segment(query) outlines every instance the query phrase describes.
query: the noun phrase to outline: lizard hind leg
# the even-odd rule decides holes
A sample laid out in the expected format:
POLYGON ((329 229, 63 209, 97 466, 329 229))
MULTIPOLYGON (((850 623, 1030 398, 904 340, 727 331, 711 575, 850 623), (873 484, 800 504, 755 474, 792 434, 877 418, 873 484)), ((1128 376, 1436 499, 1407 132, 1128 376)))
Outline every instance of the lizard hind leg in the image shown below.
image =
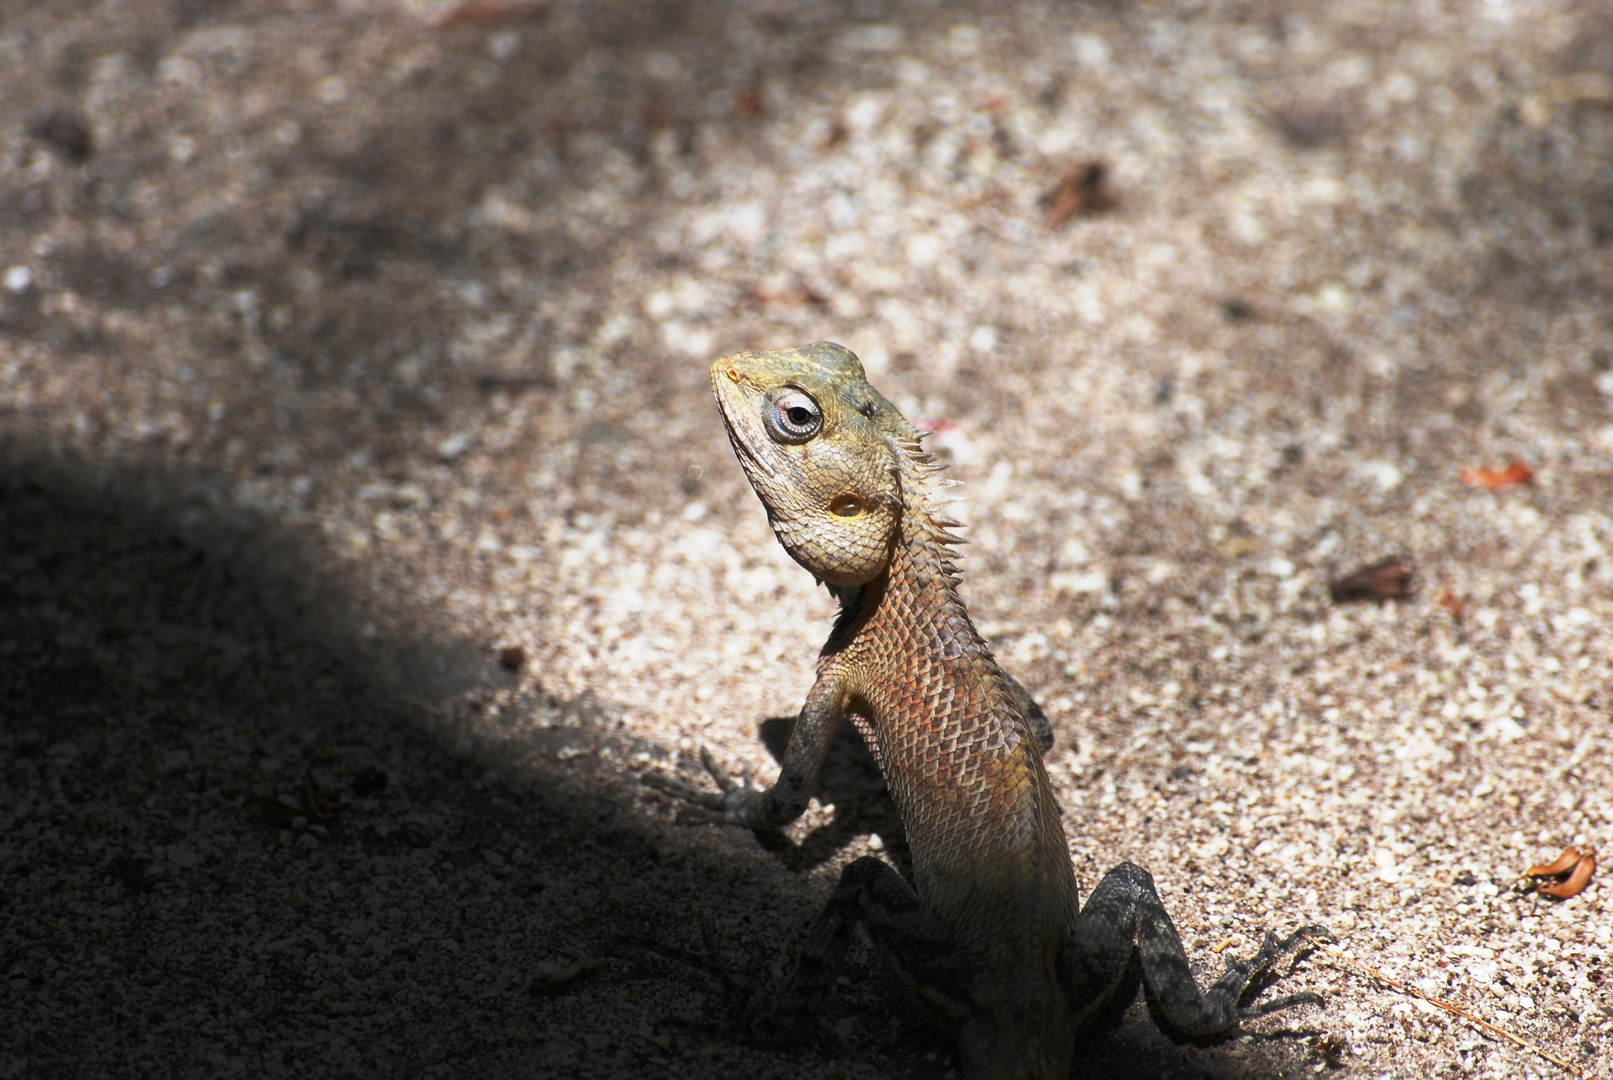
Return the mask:
POLYGON ((815 1010, 822 1007, 841 970, 856 924, 861 923, 878 949, 920 1005, 939 1020, 955 1023, 972 1014, 962 962, 944 931, 924 907, 913 889, 890 865, 873 856, 864 856, 847 865, 830 899, 809 933, 782 1001, 788 1009, 815 1010))
POLYGON ((1306 935, 1331 940, 1332 936, 1324 927, 1308 926, 1283 941, 1268 933, 1258 954, 1244 961, 1229 957, 1224 975, 1207 989, 1195 981, 1177 930, 1159 898, 1150 873, 1128 861, 1111 870, 1096 887, 1076 920, 1067 962, 1074 998, 1094 1013, 1107 1004, 1116 987, 1124 983, 1126 970, 1134 958, 1154 1004, 1168 1026, 1189 1037, 1214 1036, 1234 1029, 1241 1020, 1300 1004, 1321 1003, 1319 994, 1297 993, 1250 1008, 1240 1008, 1239 1001, 1252 979, 1305 940, 1306 935))

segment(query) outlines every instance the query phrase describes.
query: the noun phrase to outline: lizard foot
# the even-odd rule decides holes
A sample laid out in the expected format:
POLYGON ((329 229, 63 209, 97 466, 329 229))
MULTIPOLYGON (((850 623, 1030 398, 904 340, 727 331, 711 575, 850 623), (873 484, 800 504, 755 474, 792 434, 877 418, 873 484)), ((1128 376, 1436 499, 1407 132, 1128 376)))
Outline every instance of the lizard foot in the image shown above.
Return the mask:
MULTIPOLYGON (((1313 940, 1331 942, 1337 940, 1330 930, 1320 925, 1307 925, 1282 940, 1268 930, 1256 955, 1245 961, 1229 959, 1227 965, 1228 971, 1238 970, 1246 979, 1257 978, 1280 957, 1298 949, 1302 949, 1313 940)), ((1323 1004, 1322 996, 1313 992, 1302 992, 1278 998, 1261 1004, 1238 1009, 1239 1020, 1246 1020, 1304 1004, 1323 1004)))
POLYGON ((761 1045, 781 1045, 795 1041, 804 1033, 805 1011, 789 1001, 791 995, 775 993, 737 972, 720 958, 709 919, 700 919, 703 952, 698 953, 658 939, 636 935, 620 935, 614 943, 637 953, 647 952, 656 954, 709 976, 720 984, 724 1005, 719 1014, 723 1018, 704 1030, 724 1030, 761 1045))
POLYGON ((737 782, 726 773, 706 748, 700 750, 702 764, 720 790, 715 792, 689 784, 677 778, 657 773, 642 774, 641 781, 644 785, 680 800, 684 803, 678 818, 699 823, 732 824, 755 828, 765 827, 754 822, 762 792, 753 786, 749 769, 743 770, 737 782))

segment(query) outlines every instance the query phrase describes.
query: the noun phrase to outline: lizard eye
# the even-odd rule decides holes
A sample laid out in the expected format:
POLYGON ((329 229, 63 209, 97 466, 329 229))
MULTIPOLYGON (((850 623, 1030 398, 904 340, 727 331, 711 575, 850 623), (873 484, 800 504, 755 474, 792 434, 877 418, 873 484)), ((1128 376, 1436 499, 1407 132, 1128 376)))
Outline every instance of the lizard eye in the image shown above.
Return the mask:
POLYGON ((766 424, 773 438, 781 442, 795 444, 806 442, 818 434, 822 425, 822 412, 816 401, 812 397, 801 390, 790 388, 779 393, 770 400, 765 415, 766 424))

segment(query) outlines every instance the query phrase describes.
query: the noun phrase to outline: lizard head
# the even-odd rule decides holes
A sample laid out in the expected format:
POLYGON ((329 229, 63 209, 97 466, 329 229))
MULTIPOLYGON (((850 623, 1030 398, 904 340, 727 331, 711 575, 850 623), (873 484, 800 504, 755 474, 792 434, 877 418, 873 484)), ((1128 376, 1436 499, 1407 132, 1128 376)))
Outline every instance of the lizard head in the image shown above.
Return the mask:
POLYGON ((818 343, 769 352, 742 352, 716 360, 711 371, 714 393, 739 461, 767 511, 772 528, 786 551, 820 580, 838 587, 867 584, 886 568, 900 530, 903 501, 898 461, 890 440, 915 444, 920 435, 868 381, 856 356, 838 344, 818 343))

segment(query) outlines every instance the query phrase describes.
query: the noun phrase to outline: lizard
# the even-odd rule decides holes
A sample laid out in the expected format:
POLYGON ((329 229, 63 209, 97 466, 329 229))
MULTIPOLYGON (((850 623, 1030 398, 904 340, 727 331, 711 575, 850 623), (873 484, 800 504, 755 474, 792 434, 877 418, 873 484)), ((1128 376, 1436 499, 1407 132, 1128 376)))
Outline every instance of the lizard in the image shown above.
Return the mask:
POLYGON ((743 352, 717 359, 710 370, 714 394, 736 455, 784 549, 836 597, 840 609, 772 787, 732 779, 703 748, 701 758, 718 791, 655 773, 645 783, 677 798, 700 820, 775 831, 804 813, 834 732, 849 716, 878 763, 905 827, 911 852, 911 884, 888 863, 870 854, 850 862, 806 939, 789 981, 769 1007, 792 1015, 823 1007, 859 922, 925 1011, 955 1033, 961 1074, 970 1080, 1064 1080, 1081 1031, 1128 1004, 1141 977, 1165 1025, 1190 1038, 1232 1031, 1242 1020, 1322 999, 1306 991, 1245 1008, 1238 1004, 1250 980, 1309 938, 1333 939, 1323 926, 1308 926, 1283 940, 1268 931, 1254 957, 1229 960, 1222 978, 1204 989, 1194 980, 1181 940, 1147 870, 1125 861, 1104 875, 1082 907, 1058 806, 1042 758, 1052 745, 1052 729, 1027 692, 998 665, 959 597, 953 521, 940 497, 939 463, 922 447, 923 435, 868 381, 857 357, 841 345, 819 343, 768 352, 743 352))

